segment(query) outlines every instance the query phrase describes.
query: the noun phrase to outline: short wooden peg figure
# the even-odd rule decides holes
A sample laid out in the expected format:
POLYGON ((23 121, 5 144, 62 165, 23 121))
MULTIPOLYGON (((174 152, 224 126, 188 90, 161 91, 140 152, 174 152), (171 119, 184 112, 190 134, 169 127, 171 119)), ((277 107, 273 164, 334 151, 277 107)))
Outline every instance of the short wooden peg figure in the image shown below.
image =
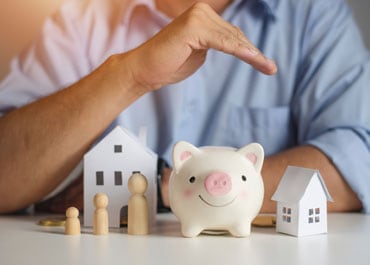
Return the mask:
POLYGON ((148 184, 145 176, 140 173, 135 173, 128 179, 128 188, 132 195, 130 197, 128 203, 128 234, 133 235, 145 235, 149 233, 149 220, 148 207, 147 200, 144 194, 146 192, 148 184))
POLYGON ((97 193, 94 197, 94 202, 95 208, 93 224, 93 234, 96 235, 107 235, 109 231, 108 213, 106 208, 108 205, 108 198, 106 194, 102 193, 97 193))
POLYGON ((65 233, 67 235, 79 235, 80 233, 80 221, 78 217, 79 213, 79 211, 77 208, 73 207, 69 207, 66 211, 65 233))

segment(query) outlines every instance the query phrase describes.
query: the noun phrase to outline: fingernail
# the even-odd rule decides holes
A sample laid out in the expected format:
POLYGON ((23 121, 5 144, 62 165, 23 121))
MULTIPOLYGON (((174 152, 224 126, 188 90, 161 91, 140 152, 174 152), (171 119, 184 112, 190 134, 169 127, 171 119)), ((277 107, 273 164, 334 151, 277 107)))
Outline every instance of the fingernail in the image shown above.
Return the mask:
POLYGON ((274 60, 268 59, 266 59, 265 67, 268 72, 272 74, 275 74, 277 71, 277 66, 274 60))

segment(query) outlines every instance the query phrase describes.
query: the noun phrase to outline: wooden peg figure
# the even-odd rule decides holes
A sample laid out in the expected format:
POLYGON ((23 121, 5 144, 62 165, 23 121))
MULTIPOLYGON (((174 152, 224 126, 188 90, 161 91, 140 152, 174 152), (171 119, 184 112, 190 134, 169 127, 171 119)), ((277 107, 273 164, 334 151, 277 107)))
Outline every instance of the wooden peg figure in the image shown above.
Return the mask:
POLYGON ((128 188, 132 195, 130 197, 128 203, 128 234, 133 235, 145 235, 149 233, 149 220, 148 207, 147 200, 144 194, 146 192, 148 184, 145 176, 140 173, 135 173, 128 179, 128 188))
POLYGON ((106 208, 108 205, 108 198, 106 194, 102 193, 97 193, 94 197, 94 204, 95 208, 93 224, 93 234, 96 235, 107 235, 109 231, 108 213, 106 208))
POLYGON ((78 217, 79 215, 79 211, 77 208, 73 207, 69 207, 66 211, 65 233, 67 235, 79 235, 80 233, 80 221, 78 217))

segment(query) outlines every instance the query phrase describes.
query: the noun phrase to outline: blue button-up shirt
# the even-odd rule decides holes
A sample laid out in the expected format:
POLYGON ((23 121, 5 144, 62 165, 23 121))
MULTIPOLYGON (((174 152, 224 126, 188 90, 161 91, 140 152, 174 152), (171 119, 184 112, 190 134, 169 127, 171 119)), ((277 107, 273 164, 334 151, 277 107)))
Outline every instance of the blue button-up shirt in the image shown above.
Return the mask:
MULTIPOLYGON (((168 86, 140 98, 121 114, 107 131, 119 124, 137 133, 142 125, 148 128, 148 145, 169 162, 172 146, 176 141, 185 140, 197 145, 222 145, 238 147, 254 141, 262 144, 267 156, 297 145, 310 144, 322 150, 333 162, 362 201, 365 212, 370 212, 370 58, 346 3, 341 0, 312 1, 308 0, 236 0, 221 14, 224 18, 240 28, 263 53, 277 62, 280 71, 274 76, 263 75, 248 65, 229 55, 210 50, 205 63, 193 76, 179 83, 168 86)), ((78 80, 98 66, 111 54, 130 50, 149 38, 167 24, 171 20, 156 10, 153 0, 111 1, 96 0, 87 5, 84 0, 66 3, 59 13, 46 23, 42 34, 29 48, 13 61, 12 71, 0 86, 0 112, 4 113, 63 88, 78 80)))

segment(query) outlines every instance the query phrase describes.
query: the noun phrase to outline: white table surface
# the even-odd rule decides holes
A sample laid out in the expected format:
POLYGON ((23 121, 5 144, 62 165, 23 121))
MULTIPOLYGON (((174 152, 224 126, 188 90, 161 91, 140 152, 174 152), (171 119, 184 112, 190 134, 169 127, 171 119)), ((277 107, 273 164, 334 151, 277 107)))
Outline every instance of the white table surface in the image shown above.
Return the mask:
POLYGON ((329 214, 328 221, 328 234, 318 235, 298 238, 282 234, 276 233, 274 228, 252 228, 252 234, 246 238, 235 238, 227 235, 219 236, 201 235, 195 238, 183 238, 180 233, 180 224, 172 214, 160 214, 155 228, 152 234, 145 236, 131 236, 126 234, 126 229, 111 229, 108 236, 93 236, 90 229, 83 228, 81 236, 65 236, 63 227, 43 227, 36 224, 43 217, 37 216, 0 216, 0 265, 6 265, 61 264, 65 265, 76 264, 153 264, 170 265, 193 264, 211 265, 220 264, 226 265, 237 264, 262 264, 327 265, 334 264, 357 265, 370 265, 370 215, 356 214, 329 214))

